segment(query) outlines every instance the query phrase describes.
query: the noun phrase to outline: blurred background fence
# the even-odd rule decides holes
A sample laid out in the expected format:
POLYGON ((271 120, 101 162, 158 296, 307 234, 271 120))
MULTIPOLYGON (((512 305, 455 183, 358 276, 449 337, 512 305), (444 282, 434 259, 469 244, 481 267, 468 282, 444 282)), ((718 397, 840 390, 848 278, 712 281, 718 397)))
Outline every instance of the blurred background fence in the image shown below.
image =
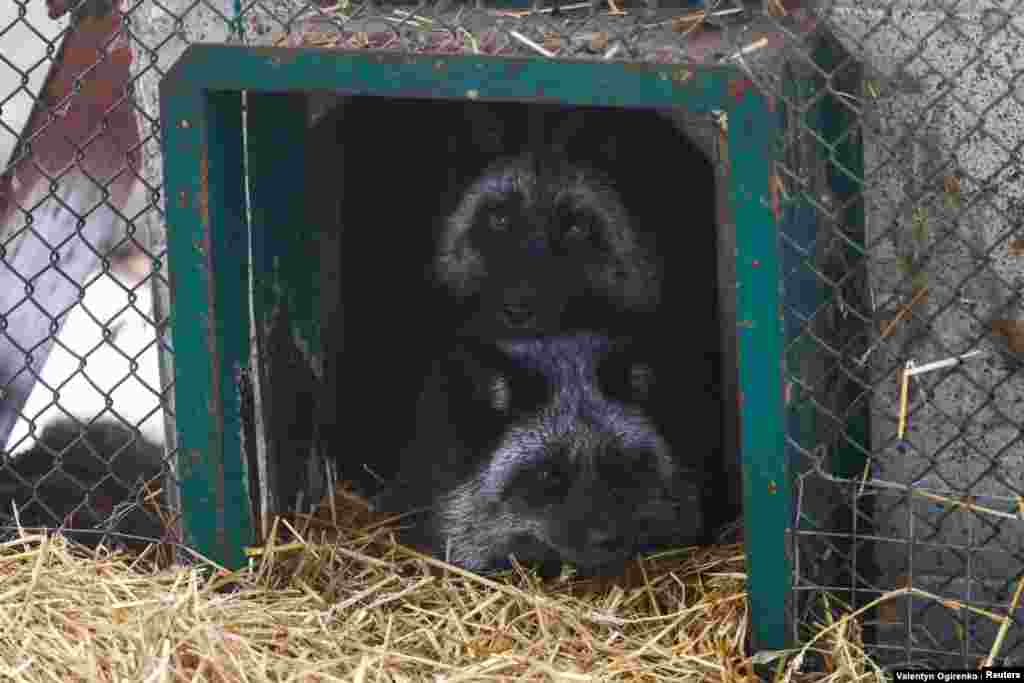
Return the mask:
POLYGON ((32 512, 45 525, 114 519, 124 534, 175 540, 173 485, 147 497, 136 485, 174 460, 172 348, 167 329, 168 293, 157 84, 188 44, 201 42, 667 62, 687 60, 738 65, 754 83, 794 108, 796 119, 828 93, 849 109, 824 149, 840 167, 850 199, 824 195, 781 155, 773 191, 819 215, 813 247, 780 234, 787 282, 811 277, 828 295, 819 310, 788 312, 801 321, 787 348, 813 346, 820 368, 787 364, 787 397, 828 427, 812 445, 794 435, 789 444, 794 462, 794 589, 812 599, 794 601, 797 636, 823 592, 844 592, 856 605, 901 590, 864 616, 881 662, 973 667, 993 654, 999 662, 1024 663, 1024 643, 1016 601, 1024 572, 1024 373, 1024 314, 1020 300, 1024 269, 1024 3, 990 0, 806 1, 565 4, 561 7, 506 8, 444 1, 393 6, 308 0, 0 0, 0 210, 0 437, 9 456, 0 486, 40 501, 49 487, 91 490, 65 509, 32 512), (822 87, 797 99, 782 90, 778 71, 759 59, 770 47, 818 74, 822 87), (815 487, 827 484, 845 493, 828 513, 804 507, 815 487), (815 61, 803 46, 824 31, 835 36, 835 59, 815 61), (865 467, 840 473, 829 462, 841 449, 857 453, 865 467), (847 140, 863 144, 863 163, 843 165, 836 150, 847 140), (843 585, 821 585, 821 564, 846 567, 843 585), (94 425, 87 444, 74 438, 86 422, 94 425), (1011 626, 993 651, 1005 614, 1011 626), (865 226, 855 235, 853 215, 865 226))

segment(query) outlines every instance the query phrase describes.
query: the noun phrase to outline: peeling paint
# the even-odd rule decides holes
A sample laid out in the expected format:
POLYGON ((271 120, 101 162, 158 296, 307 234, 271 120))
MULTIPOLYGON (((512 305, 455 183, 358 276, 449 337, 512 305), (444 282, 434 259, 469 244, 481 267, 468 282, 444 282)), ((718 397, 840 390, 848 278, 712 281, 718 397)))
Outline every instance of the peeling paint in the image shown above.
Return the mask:
POLYGON ((741 102, 745 94, 752 84, 750 80, 746 78, 738 78, 729 80, 728 88, 729 96, 736 100, 737 103, 741 102))
POLYGON ((209 196, 209 163, 208 152, 203 145, 200 150, 200 160, 198 206, 200 213, 200 218, 205 231, 209 231, 210 223, 209 196))
POLYGON ((299 56, 294 53, 299 51, 287 49, 263 48, 258 47, 253 49, 254 53, 258 55, 265 55, 267 58, 267 63, 274 68, 290 64, 299 56))
POLYGON ((729 157, 728 124, 728 118, 725 111, 716 110, 712 113, 713 121, 718 133, 718 153, 717 158, 719 165, 719 181, 725 183, 728 187, 731 174, 731 161, 729 157))
POLYGON ((694 78, 694 73, 692 70, 684 67, 679 67, 672 70, 669 75, 673 83, 677 85, 684 85, 694 78))
POLYGON ((221 381, 221 358, 217 348, 219 339, 216 322, 219 318, 216 296, 216 279, 211 246, 213 241, 209 204, 209 152, 204 144, 200 149, 200 190, 198 199, 201 219, 203 259, 199 263, 206 271, 205 276, 207 288, 207 316, 203 322, 210 362, 210 377, 209 414, 214 417, 215 433, 210 435, 208 457, 216 458, 216 476, 213 485, 214 502, 217 521, 215 531, 218 548, 227 549, 227 532, 224 521, 224 515, 226 494, 225 490, 223 452, 222 448, 224 431, 223 399, 221 381))
POLYGON ((781 198, 780 200, 782 184, 781 178, 777 173, 773 173, 769 178, 769 184, 771 196, 771 207, 774 218, 777 223, 781 221, 782 217, 781 198))

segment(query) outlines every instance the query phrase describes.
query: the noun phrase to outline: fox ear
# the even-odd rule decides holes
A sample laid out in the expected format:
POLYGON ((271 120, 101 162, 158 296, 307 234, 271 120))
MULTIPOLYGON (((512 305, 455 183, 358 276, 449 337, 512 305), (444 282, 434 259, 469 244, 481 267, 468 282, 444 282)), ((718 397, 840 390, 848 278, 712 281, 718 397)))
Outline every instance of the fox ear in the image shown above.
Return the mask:
POLYGON ((656 386, 657 374, 649 361, 649 352, 636 343, 625 341, 616 345, 607 356, 602 359, 597 370, 598 383, 604 393, 610 398, 628 403, 644 403, 651 398, 656 386))
POLYGON ((472 401, 473 406, 463 406, 483 417, 491 416, 502 420, 534 412, 549 399, 550 389, 547 379, 540 370, 529 367, 507 353, 496 342, 472 337, 461 338, 446 364, 450 385, 463 397, 472 401))

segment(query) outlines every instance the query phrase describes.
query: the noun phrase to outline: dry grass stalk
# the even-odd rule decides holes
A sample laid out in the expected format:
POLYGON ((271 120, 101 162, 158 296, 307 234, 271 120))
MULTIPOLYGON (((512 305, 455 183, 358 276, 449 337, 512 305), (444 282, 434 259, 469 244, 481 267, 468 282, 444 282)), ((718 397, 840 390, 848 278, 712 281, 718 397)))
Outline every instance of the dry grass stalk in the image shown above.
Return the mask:
POLYGON ((911 310, 915 305, 927 295, 928 291, 928 287, 920 287, 915 293, 910 302, 902 306, 893 319, 889 321, 881 333, 879 338, 875 340, 861 358, 859 362, 863 365, 876 346, 886 339, 896 328, 899 323, 911 310))

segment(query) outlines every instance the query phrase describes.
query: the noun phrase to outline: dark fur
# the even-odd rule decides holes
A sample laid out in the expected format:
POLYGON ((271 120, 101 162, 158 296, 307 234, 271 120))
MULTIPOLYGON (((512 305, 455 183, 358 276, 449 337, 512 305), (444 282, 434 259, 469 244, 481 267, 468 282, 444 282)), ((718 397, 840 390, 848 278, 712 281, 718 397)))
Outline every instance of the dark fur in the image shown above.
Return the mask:
POLYGON ((523 339, 495 343, 463 340, 448 357, 438 363, 421 400, 418 437, 403 457, 400 485, 377 501, 385 511, 398 512, 427 507, 403 539, 457 565, 479 572, 500 568, 512 552, 520 562, 555 567, 565 560, 588 572, 615 568, 637 551, 660 545, 693 543, 703 532, 700 471, 674 455, 649 417, 646 404, 654 378, 650 367, 631 355, 631 347, 594 333, 523 339))
POLYGON ((605 329, 621 314, 649 312, 658 306, 661 294, 661 267, 632 224, 631 217, 607 178, 591 168, 572 164, 554 153, 540 158, 530 154, 496 160, 468 188, 442 227, 434 266, 437 279, 459 304, 463 330, 494 339, 523 334, 550 334, 572 330, 605 329))
MULTIPOLYGON (((121 534, 128 547, 143 547, 147 539, 160 540, 164 530, 152 509, 143 509, 140 484, 160 477, 163 449, 147 441, 119 424, 99 422, 86 427, 83 435, 76 424, 61 422, 46 427, 34 448, 7 460, 0 454, 0 526, 13 524, 12 501, 18 509, 18 519, 23 527, 63 527, 70 538, 87 545, 96 545, 108 530, 116 540, 121 534)), ((157 480, 151 489, 163 488, 163 481, 157 480)))

